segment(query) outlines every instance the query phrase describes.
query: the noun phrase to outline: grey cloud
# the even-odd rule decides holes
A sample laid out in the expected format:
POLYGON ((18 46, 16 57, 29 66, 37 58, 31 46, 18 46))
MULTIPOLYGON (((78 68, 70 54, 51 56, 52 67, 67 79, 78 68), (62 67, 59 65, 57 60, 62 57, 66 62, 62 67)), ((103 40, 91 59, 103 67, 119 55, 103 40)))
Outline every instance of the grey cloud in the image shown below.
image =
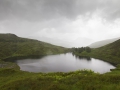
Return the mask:
POLYGON ((25 20, 34 21, 41 21, 46 20, 53 19, 57 18, 62 17, 70 19, 73 19, 77 17, 75 16, 82 15, 83 15, 88 12, 92 13, 98 9, 103 10, 103 16, 106 18, 110 19, 114 19, 119 18, 120 12, 120 0, 0 0, 0 19, 3 20, 8 19, 17 18, 25 20))
POLYGON ((102 17, 107 19, 108 20, 114 20, 118 18, 120 18, 120 0, 103 0, 99 5, 98 10, 100 8, 101 9, 103 14, 102 17), (103 2, 104 2, 104 3, 103 4, 103 2))
POLYGON ((72 4, 74 4, 73 0, 68 0, 70 1, 64 0, 0 0, 0 10, 1 14, 0 17, 1 19, 10 18, 17 18, 31 20, 45 20, 53 18, 56 18, 60 16, 67 16, 69 15, 70 17, 69 12, 71 12, 72 4))

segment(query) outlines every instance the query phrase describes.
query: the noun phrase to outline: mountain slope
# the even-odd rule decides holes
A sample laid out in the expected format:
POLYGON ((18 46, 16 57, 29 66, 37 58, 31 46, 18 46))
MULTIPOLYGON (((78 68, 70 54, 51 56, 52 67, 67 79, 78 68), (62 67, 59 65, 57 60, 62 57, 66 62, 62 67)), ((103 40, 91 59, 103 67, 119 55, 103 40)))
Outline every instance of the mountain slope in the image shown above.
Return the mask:
POLYGON ((100 41, 93 43, 90 45, 88 46, 92 48, 97 48, 108 44, 113 42, 119 39, 120 39, 120 37, 118 38, 111 39, 100 41))
POLYGON ((17 36, 13 34, 0 34, 0 59, 8 58, 9 57, 24 56, 35 56, 42 55, 55 54, 65 52, 67 49, 63 47, 57 46, 43 42, 37 40, 22 38, 17 36))
POLYGON ((101 48, 91 49, 93 50, 89 53, 84 52, 79 55, 94 57, 95 58, 97 58, 103 60, 104 60, 111 63, 116 65, 119 64, 120 64, 120 39, 116 41, 107 45, 100 47, 101 48))

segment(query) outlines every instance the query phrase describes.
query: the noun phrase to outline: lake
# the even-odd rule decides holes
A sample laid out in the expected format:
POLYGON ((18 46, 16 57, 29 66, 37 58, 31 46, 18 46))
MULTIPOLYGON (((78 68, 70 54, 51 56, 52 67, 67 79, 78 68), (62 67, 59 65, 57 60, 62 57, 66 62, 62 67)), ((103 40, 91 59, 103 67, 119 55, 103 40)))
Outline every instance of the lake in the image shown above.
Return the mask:
POLYGON ((41 58, 35 59, 36 58, 32 59, 28 59, 16 60, 15 62, 19 65, 21 70, 23 71, 36 72, 45 72, 43 73, 52 72, 68 72, 72 71, 81 70, 87 69, 92 70, 95 72, 103 73, 110 72, 110 69, 114 69, 115 67, 111 64, 104 61, 98 59, 90 58, 78 57, 74 55, 71 53, 65 53, 67 54, 51 55, 45 56, 41 58))

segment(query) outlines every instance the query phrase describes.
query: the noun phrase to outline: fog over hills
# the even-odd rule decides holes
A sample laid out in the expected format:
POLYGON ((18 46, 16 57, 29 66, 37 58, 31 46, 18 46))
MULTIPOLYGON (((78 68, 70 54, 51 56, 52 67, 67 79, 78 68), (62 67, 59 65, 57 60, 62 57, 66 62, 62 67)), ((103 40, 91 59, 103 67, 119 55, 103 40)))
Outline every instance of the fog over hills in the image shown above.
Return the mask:
POLYGON ((88 46, 92 48, 97 48, 108 44, 113 42, 119 39, 120 39, 120 37, 112 39, 111 39, 100 41, 93 43, 90 45, 88 46))
POLYGON ((21 37, 23 37, 27 38, 31 37, 38 40, 61 46, 70 48, 73 47, 83 47, 87 46, 96 41, 104 40, 105 39, 116 38, 120 36, 120 0, 0 0, 0 33, 12 33, 21 37))

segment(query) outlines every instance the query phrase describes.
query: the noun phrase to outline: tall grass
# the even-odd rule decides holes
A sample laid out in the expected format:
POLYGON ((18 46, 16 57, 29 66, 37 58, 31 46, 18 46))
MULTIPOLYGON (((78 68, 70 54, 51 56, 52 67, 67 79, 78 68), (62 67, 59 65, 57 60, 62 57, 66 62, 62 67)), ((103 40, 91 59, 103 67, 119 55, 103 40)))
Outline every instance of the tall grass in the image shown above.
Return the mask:
POLYGON ((120 90, 120 74, 117 74, 113 72, 105 74, 100 74, 92 72, 94 71, 85 70, 72 72, 66 73, 59 72, 55 73, 33 73, 16 70, 10 69, 0 69, 0 90, 115 90, 120 90))

